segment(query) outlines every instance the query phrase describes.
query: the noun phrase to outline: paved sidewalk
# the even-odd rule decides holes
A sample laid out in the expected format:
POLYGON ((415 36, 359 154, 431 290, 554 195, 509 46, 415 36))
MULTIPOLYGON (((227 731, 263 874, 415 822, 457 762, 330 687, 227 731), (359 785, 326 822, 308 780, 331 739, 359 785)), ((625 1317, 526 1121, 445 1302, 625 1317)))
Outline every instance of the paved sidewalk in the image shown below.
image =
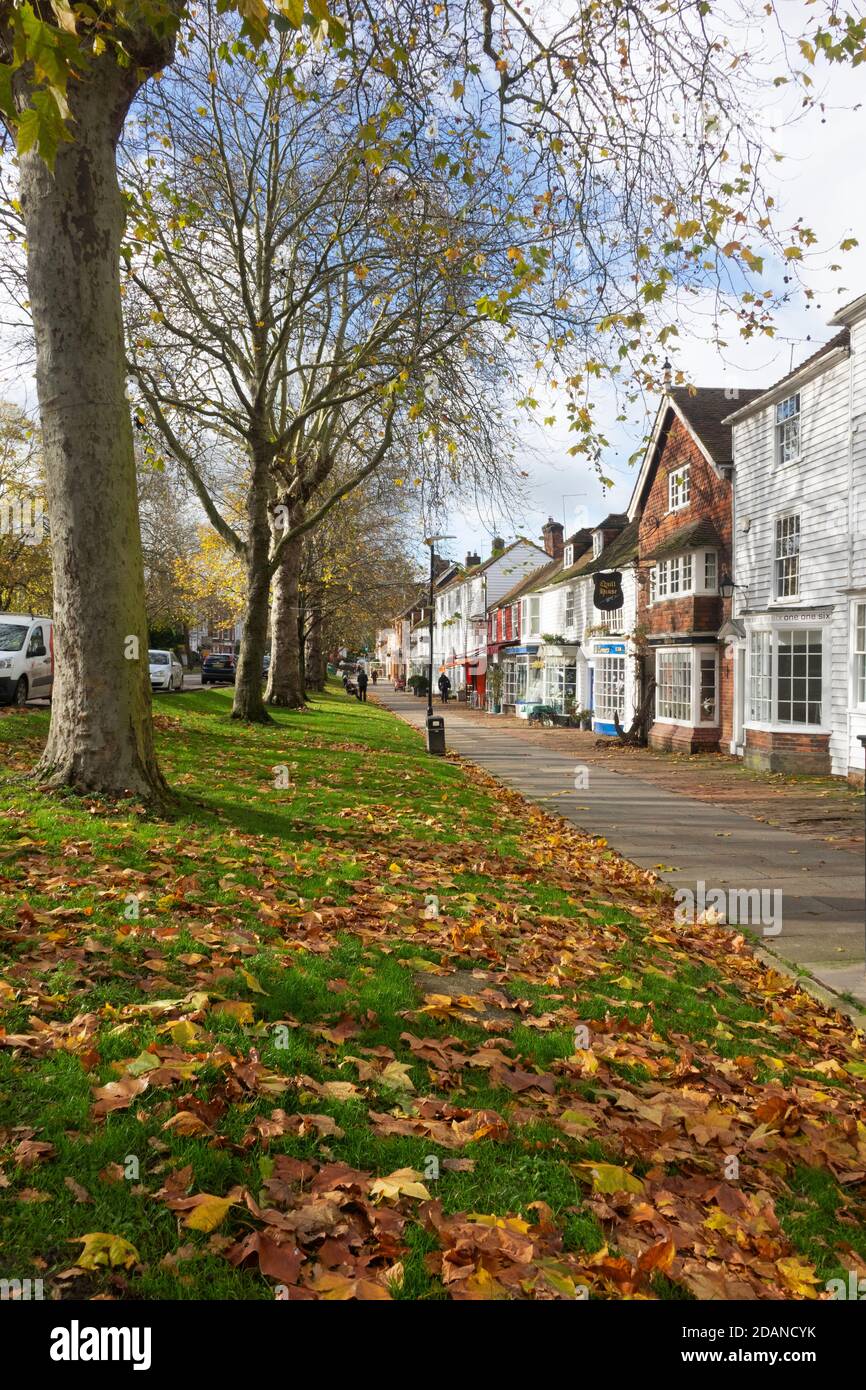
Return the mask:
MULTIPOLYGON (((866 963, 864 959, 864 874, 862 858, 846 849, 758 822, 735 811, 671 791, 625 772, 595 765, 586 768, 587 788, 575 790, 576 755, 539 747, 528 732, 498 728, 494 717, 485 723, 455 704, 436 705, 436 714, 445 714, 447 748, 473 761, 506 784, 597 835, 640 866, 654 869, 673 886, 693 889, 702 881, 709 890, 782 890, 782 932, 761 941, 765 948, 807 970, 827 987, 866 1002, 866 963)), ((374 699, 423 730, 427 702, 379 683, 374 699)))

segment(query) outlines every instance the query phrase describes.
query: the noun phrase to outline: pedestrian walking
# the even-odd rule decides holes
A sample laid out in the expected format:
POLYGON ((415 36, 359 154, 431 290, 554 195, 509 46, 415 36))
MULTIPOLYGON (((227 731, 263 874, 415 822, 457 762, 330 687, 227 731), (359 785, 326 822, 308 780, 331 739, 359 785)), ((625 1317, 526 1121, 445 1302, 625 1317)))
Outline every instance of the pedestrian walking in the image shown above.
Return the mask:
POLYGON ((443 704, 447 703, 451 685, 450 680, 443 671, 438 680, 438 686, 441 698, 443 704))
POLYGON ((358 669, 357 678, 357 697, 359 701, 366 702, 367 696, 368 677, 365 669, 362 667, 358 669))

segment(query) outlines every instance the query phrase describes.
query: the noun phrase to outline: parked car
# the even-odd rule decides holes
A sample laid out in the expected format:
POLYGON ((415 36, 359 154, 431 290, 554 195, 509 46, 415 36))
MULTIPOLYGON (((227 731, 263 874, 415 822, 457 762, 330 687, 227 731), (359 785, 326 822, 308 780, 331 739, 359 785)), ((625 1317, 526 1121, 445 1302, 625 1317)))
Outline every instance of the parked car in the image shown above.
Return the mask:
POLYGON ((177 691, 183 691, 184 677, 183 666, 174 652, 167 650, 151 649, 148 654, 150 678, 152 690, 177 691))
POLYGON ((227 683, 234 684, 236 673, 236 660, 234 656, 223 654, 211 654, 203 659, 201 679, 202 686, 214 683, 227 683))
POLYGON ((49 698, 52 692, 54 668, 53 623, 49 618, 0 613, 0 702, 22 706, 31 698, 49 698))

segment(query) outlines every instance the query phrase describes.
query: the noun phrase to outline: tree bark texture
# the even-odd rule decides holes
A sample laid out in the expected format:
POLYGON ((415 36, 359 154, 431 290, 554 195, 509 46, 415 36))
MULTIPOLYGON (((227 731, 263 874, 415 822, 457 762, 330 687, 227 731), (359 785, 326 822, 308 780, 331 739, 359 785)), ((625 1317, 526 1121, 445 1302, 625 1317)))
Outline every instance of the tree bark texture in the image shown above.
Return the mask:
POLYGON ((35 152, 22 156, 20 170, 21 200, 28 240, 28 279, 36 347, 37 385, 43 436, 53 569, 56 664, 49 738, 36 774, 45 784, 109 794, 133 793, 153 801, 167 795, 154 751, 148 666, 148 639, 132 428, 126 390, 119 261, 125 213, 116 175, 115 148, 129 104, 144 74, 118 66, 110 52, 93 61, 85 79, 69 83, 75 140, 60 146, 53 174, 35 152))
MULTIPOLYGON (((271 661, 269 669, 266 699, 268 704, 285 708, 303 708, 305 701, 299 616, 299 586, 304 538, 300 536, 283 546, 273 581, 271 615, 271 661)), ((289 526, 297 525, 299 518, 290 513, 289 526)))

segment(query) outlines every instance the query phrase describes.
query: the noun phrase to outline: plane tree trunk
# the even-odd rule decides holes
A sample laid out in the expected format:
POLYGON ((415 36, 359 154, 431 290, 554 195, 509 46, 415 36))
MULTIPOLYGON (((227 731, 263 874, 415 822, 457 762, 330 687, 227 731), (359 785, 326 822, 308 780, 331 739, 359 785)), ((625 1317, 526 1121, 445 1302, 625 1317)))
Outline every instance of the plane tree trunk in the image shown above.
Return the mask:
MULTIPOLYGON (((20 193, 27 238, 27 272, 36 350, 36 379, 43 439, 55 603, 55 673, 50 732, 36 775, 46 785, 114 795, 132 793, 153 802, 166 799, 167 789, 157 763, 153 741, 147 656, 148 640, 132 429, 126 391, 119 261, 125 213, 116 175, 116 146, 129 105, 145 76, 171 59, 170 44, 141 57, 142 66, 119 67, 110 50, 92 62, 85 79, 69 83, 74 139, 60 145, 53 173, 33 151, 20 158, 20 193)), ((28 104, 25 86, 17 92, 22 105, 28 104)))
POLYGON ((247 593, 232 712, 233 718, 250 722, 269 723, 270 719, 263 699, 263 662, 267 641, 268 612, 271 583, 270 568, 269 479, 269 461, 265 449, 252 449, 252 472, 247 498, 248 536, 246 551, 247 593))
MULTIPOLYGON (((300 576, 303 550, 303 536, 297 536, 283 546, 273 578, 271 612, 271 656, 265 700, 269 705, 287 708, 303 708, 305 700, 299 615, 300 576)), ((300 522, 299 508, 295 507, 287 511, 279 509, 290 529, 300 522)), ((275 532, 275 540, 279 539, 280 532, 275 532)))

